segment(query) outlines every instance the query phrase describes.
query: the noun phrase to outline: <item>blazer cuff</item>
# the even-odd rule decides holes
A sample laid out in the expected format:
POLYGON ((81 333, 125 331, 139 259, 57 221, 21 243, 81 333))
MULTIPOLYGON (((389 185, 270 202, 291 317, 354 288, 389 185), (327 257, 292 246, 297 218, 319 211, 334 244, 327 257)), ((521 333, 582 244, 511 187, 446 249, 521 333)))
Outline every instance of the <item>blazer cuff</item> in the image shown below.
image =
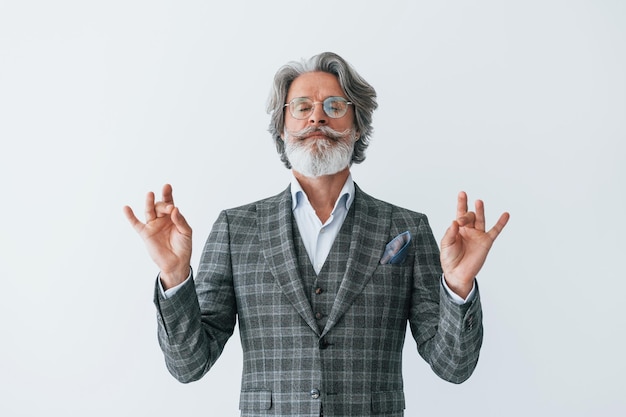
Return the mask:
POLYGON ((455 323, 460 333, 470 334, 476 332, 480 332, 482 328, 482 310, 478 284, 475 280, 475 290, 472 299, 463 304, 456 304, 451 297, 442 287, 440 295, 441 310, 444 321, 450 323, 455 323))
POLYGON ((199 311, 199 307, 193 279, 189 279, 179 286, 175 296, 165 298, 161 290, 160 281, 158 278, 155 285, 154 298, 154 303, 156 307, 157 317, 158 323, 170 338, 173 334, 172 330, 178 328, 179 324, 190 320, 190 315, 194 314, 195 310, 199 311))

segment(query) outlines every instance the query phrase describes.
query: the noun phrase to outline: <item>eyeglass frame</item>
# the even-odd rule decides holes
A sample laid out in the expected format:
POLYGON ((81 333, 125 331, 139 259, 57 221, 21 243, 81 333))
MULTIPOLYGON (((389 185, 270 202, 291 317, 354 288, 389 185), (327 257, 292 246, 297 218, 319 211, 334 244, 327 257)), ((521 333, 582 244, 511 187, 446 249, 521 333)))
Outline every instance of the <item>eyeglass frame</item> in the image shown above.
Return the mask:
POLYGON ((289 107, 289 112, 293 118, 299 120, 303 120, 311 116, 315 110, 316 104, 323 104, 322 109, 323 107, 324 114, 333 119, 339 119, 345 116, 347 112, 348 107, 346 107, 346 111, 339 117, 335 117, 328 113, 324 105, 325 102, 332 99, 339 99, 339 101, 343 101, 346 105, 354 105, 354 103, 341 96, 330 96, 321 101, 314 101, 307 97, 296 97, 292 99, 289 103, 285 103, 283 107, 289 107), (299 99, 305 99, 309 101, 312 105, 310 112, 305 116, 301 118, 295 116, 293 112, 290 107, 293 102, 299 99))

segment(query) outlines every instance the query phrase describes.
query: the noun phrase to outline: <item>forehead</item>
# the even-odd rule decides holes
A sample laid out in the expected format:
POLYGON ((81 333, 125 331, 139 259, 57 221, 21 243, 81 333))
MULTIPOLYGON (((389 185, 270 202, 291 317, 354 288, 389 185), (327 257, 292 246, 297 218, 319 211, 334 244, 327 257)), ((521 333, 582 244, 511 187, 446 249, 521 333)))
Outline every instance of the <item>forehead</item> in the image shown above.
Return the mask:
POLYGON ((322 100, 330 96, 344 96, 344 93, 336 76, 332 74, 324 72, 310 72, 308 73, 304 73, 293 80, 289 88, 287 96, 287 101, 288 101, 296 97, 308 97, 317 100, 322 100))

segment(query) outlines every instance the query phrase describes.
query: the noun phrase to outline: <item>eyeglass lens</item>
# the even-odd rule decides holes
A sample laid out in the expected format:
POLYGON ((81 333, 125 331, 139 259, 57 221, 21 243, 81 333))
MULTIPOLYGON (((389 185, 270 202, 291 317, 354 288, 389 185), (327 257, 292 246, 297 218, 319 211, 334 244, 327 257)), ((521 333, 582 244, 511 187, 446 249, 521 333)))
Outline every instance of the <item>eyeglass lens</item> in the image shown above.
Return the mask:
MULTIPOLYGON (((342 118, 346 113, 350 103, 341 97, 328 97, 322 102, 324 111, 326 115, 332 118, 342 118)), ((317 103, 308 98, 300 97, 292 100, 289 104, 290 111, 293 117, 297 119, 305 119, 311 115, 317 103)))

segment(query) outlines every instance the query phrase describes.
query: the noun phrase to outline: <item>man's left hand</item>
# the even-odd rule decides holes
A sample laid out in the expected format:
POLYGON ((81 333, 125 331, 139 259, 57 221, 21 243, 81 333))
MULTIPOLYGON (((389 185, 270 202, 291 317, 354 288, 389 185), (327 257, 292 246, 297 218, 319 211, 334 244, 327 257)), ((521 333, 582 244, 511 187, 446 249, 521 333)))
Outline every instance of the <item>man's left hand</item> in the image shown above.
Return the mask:
POLYGON ((480 200, 475 201, 475 212, 468 211, 467 196, 466 192, 459 192, 457 206, 457 216, 442 238, 440 259, 446 282, 449 288, 462 298, 466 298, 473 286, 474 280, 486 260, 487 255, 495 240, 509 220, 509 213, 503 213, 497 222, 489 231, 485 231, 484 203, 480 200))

